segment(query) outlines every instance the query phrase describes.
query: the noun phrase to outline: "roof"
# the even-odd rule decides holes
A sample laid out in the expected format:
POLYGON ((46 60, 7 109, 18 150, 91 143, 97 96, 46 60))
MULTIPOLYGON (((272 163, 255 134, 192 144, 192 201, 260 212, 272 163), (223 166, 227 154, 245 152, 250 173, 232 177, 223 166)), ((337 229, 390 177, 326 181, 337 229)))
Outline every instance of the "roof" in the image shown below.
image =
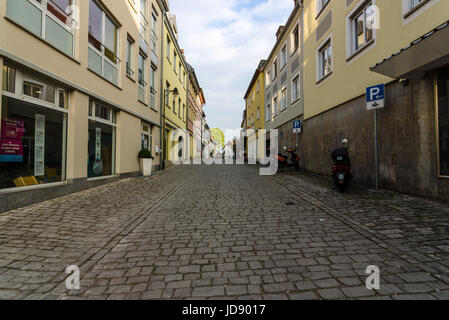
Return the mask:
POLYGON ((403 53, 408 51, 416 46, 420 44, 425 40, 436 34, 449 26, 449 21, 446 21, 446 22, 437 27, 414 41, 409 45, 406 47, 401 49, 396 53, 393 54, 389 57, 383 60, 370 68, 371 71, 398 56, 403 53))
POLYGON ((268 60, 261 60, 254 74, 249 86, 245 95, 244 98, 245 99, 248 97, 259 75, 259 74, 263 72, 263 69, 267 61, 268 60))

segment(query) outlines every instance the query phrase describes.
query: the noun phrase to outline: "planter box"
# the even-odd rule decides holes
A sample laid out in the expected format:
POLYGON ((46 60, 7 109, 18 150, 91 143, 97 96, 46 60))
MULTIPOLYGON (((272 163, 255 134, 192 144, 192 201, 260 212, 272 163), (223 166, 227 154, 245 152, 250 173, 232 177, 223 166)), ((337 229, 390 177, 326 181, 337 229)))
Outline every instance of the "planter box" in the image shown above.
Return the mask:
POLYGON ((152 165, 153 159, 140 159, 140 173, 144 176, 150 176, 152 172, 152 165))

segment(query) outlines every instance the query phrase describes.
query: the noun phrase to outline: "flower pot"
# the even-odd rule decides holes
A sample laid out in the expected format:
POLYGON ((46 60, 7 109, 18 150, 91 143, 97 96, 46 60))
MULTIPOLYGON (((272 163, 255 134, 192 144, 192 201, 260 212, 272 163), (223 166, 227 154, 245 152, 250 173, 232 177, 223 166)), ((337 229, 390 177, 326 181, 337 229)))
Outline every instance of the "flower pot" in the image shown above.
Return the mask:
POLYGON ((153 159, 140 159, 140 173, 144 176, 150 176, 152 172, 152 165, 153 159))

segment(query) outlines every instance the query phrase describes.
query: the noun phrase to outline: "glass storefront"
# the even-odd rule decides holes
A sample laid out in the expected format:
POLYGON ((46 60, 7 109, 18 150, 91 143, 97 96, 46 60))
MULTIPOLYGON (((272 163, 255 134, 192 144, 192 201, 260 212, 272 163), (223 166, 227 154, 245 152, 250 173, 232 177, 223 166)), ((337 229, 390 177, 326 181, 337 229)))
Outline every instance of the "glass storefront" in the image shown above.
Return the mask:
POLYGON ((90 107, 89 116, 89 130, 88 153, 88 178, 111 176, 115 174, 115 151, 116 139, 115 116, 115 112, 109 108, 92 102, 90 107))
POLYGON ((443 69, 438 72, 438 125, 439 147, 439 156, 440 176, 449 176, 449 66, 448 68, 443 69))
MULTIPOLYGON (((56 107, 56 100, 59 106, 59 89, 45 83, 33 79, 8 67, 3 67, 3 79, 7 79, 7 85, 3 82, 3 88, 1 112, 0 149, 0 189, 30 186, 65 181, 65 166, 67 114, 56 107), (12 85, 20 82, 20 87, 12 85)), ((61 105, 65 106, 65 92, 63 99, 61 105)))

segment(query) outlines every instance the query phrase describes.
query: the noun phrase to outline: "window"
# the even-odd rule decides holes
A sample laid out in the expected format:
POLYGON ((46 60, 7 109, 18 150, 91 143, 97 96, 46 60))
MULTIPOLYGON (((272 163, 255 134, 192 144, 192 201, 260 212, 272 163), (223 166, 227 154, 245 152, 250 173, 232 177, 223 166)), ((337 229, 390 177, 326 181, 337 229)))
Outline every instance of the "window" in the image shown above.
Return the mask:
POLYGON ((171 42, 169 38, 167 36, 167 53, 166 51, 168 61, 170 61, 171 57, 171 42))
POLYGON ((180 62, 179 64, 179 70, 178 75, 179 73, 179 81, 182 82, 182 78, 181 69, 182 67, 180 62))
POLYGON ((449 176, 449 68, 445 68, 438 72, 438 128, 438 133, 439 143, 438 141, 439 149, 439 174, 442 176, 449 176))
POLYGON ((186 87, 186 74, 184 70, 183 75, 183 85, 185 89, 186 87))
POLYGON ((156 71, 154 67, 152 66, 151 65, 150 72, 150 106, 152 109, 156 109, 156 93, 157 95, 156 86, 156 71))
POLYGON ((408 0, 409 2, 409 11, 413 10, 415 9, 423 3, 427 1, 428 0, 408 0))
POLYGON ((252 113, 251 120, 251 128, 255 127, 254 126, 254 116, 252 113))
POLYGON ((374 9, 372 3, 370 2, 359 12, 356 14, 352 20, 353 44, 353 52, 357 51, 363 47, 373 39, 373 31, 374 13, 374 9))
POLYGON ((296 25, 296 26, 292 33, 292 40, 291 42, 292 54, 296 52, 299 48, 299 25, 296 25))
POLYGON ((7 0, 6 16, 11 19, 30 32, 41 38, 54 47, 70 57, 74 57, 74 39, 76 22, 74 14, 71 10, 71 6, 75 5, 75 0, 7 0))
POLYGON ((148 31, 148 17, 147 0, 140 0, 140 30, 139 28, 140 33, 145 40, 146 40, 147 35, 148 31))
POLYGON ((322 79, 327 76, 331 74, 332 70, 332 47, 330 39, 329 41, 325 43, 326 44, 320 48, 322 49, 319 49, 319 79, 322 79))
POLYGON ((260 80, 258 80, 257 83, 257 93, 261 92, 260 91, 260 80))
POLYGON ((151 153, 153 150, 152 128, 153 129, 151 125, 147 124, 142 124, 142 143, 141 148, 145 150, 149 150, 151 153))
POLYGON ((139 67, 138 74, 139 72, 138 85, 138 100, 144 103, 146 103, 146 88, 147 82, 145 81, 146 73, 145 75, 146 63, 146 57, 141 53, 139 53, 139 67))
POLYGON ((118 27, 112 20, 97 4, 94 0, 90 0, 89 15, 89 33, 88 37, 89 41, 88 56, 88 65, 89 69, 95 72, 114 84, 118 84, 118 66, 119 58, 117 57, 118 51, 118 27))
POLYGON ((317 0, 318 2, 318 13, 321 12, 330 0, 317 0))
POLYGON ((261 119, 260 118, 260 107, 258 107, 257 110, 257 120, 261 119))
POLYGON ((177 62, 177 54, 178 53, 174 52, 174 59, 173 68, 176 74, 177 62))
POLYGON ((278 112, 278 98, 277 94, 276 94, 273 99, 273 116, 276 117, 278 112))
POLYGON ((152 53, 156 57, 158 56, 157 51, 157 43, 158 39, 157 34, 157 19, 154 13, 152 13, 151 18, 151 45, 150 45, 152 53))
POLYGON ((187 106, 183 105, 183 121, 185 121, 186 111, 186 107, 187 106))
POLYGON ((285 44, 281 51, 280 58, 280 65, 281 71, 282 69, 287 63, 287 45, 285 44))
POLYGON ((180 119, 181 117, 181 99, 178 99, 178 115, 180 119))
POLYGON ((106 176, 111 176, 115 174, 115 160, 116 138, 116 116, 114 111, 108 107, 95 102, 91 102, 90 110, 94 113, 89 114, 88 156, 88 178, 92 178, 106 176))
POLYGON ((266 74, 266 88, 268 88, 270 86, 271 82, 271 75, 270 75, 271 73, 269 69, 266 74))
POLYGON ((281 98, 281 102, 280 111, 282 111, 286 109, 287 107, 287 87, 284 87, 282 90, 281 98))
POLYGON ((133 65, 132 66, 133 52, 133 47, 134 41, 130 38, 128 37, 127 41, 126 60, 126 74, 130 77, 132 78, 134 73, 132 69, 133 65))
POLYGON ((67 118, 68 114, 65 90, 40 81, 35 80, 19 71, 7 66, 3 66, 2 73, 3 83, 2 106, 0 117, 0 189, 29 186, 64 181, 65 177, 66 142, 67 118), (13 81, 20 85, 12 86, 13 81))
POLYGON ((275 59, 273 63, 272 69, 273 68, 272 78, 273 82, 277 77, 278 72, 277 59, 275 59))
POLYGON ((292 99, 291 97, 292 102, 296 102, 300 97, 300 77, 298 74, 292 81, 292 99))

